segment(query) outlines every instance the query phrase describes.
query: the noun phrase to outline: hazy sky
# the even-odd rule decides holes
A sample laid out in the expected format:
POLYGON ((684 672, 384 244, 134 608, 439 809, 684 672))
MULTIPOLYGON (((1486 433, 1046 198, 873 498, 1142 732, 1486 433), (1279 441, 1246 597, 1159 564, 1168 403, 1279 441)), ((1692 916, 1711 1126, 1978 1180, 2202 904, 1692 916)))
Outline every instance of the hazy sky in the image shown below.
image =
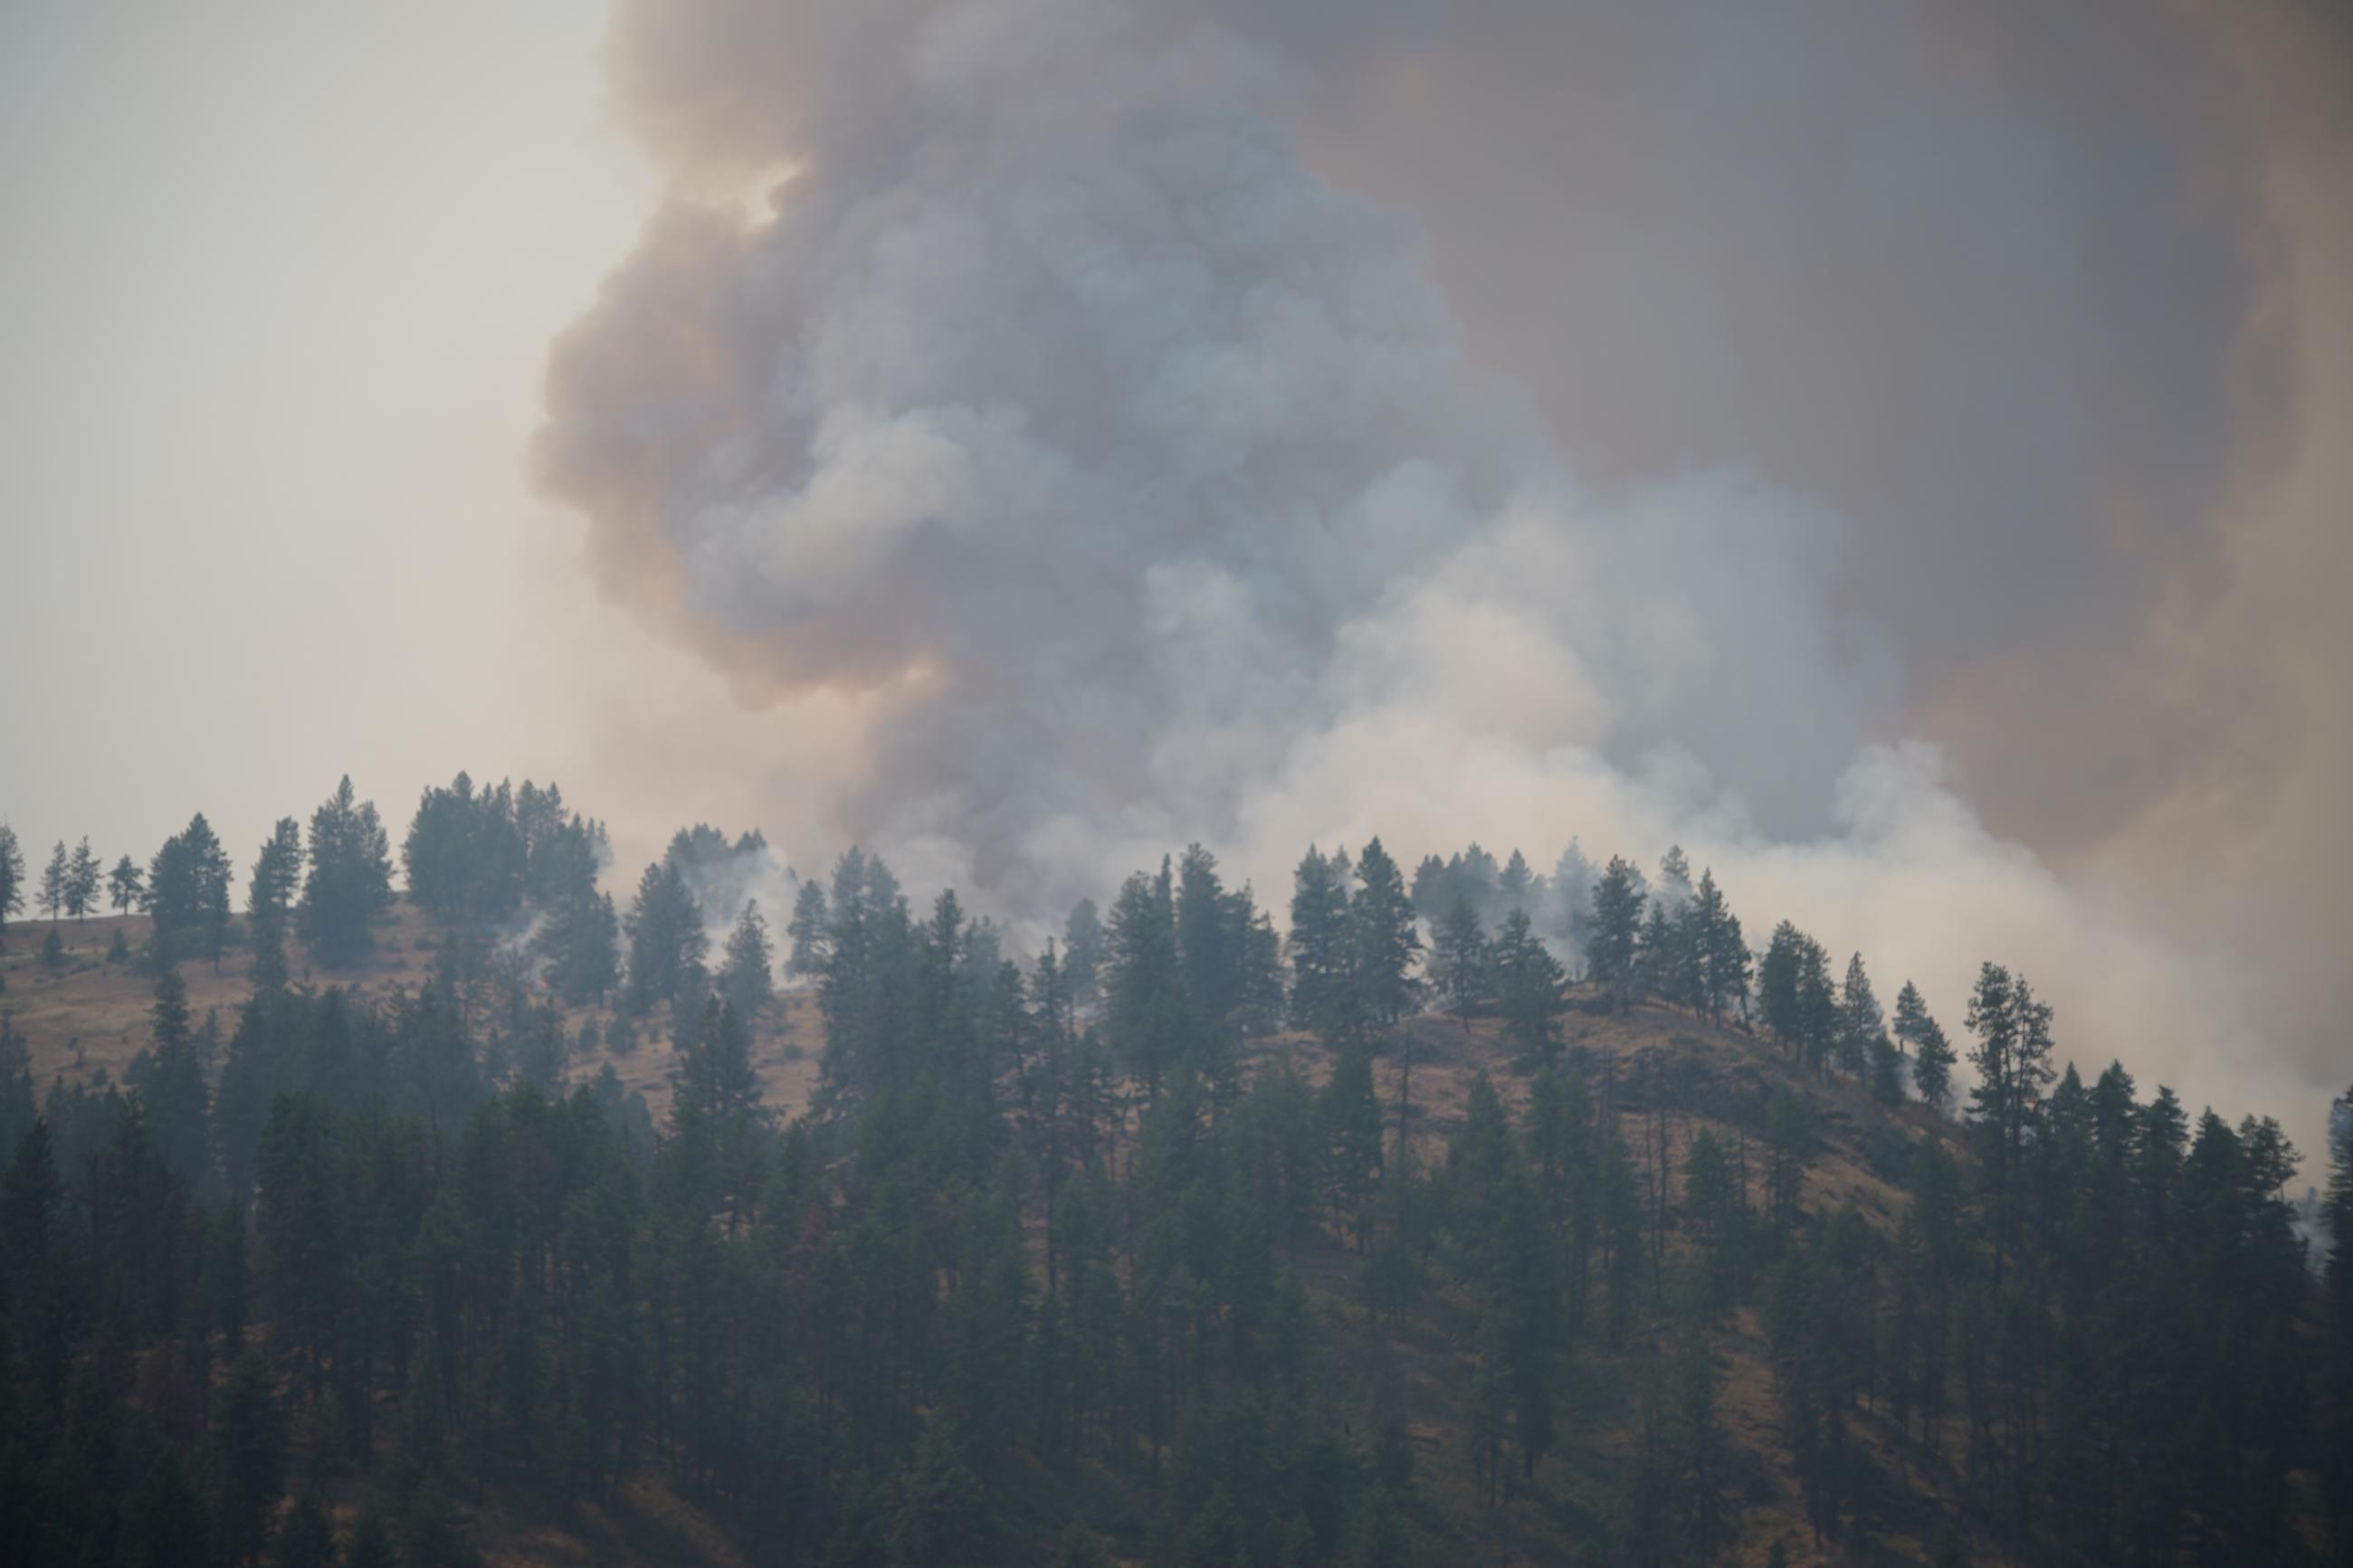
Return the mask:
POLYGON ((578 761, 577 720, 588 701, 543 612, 582 601, 571 528, 534 500, 521 476, 549 338, 582 307, 641 218, 652 186, 640 158, 600 122, 595 7, 565 3, 88 5, 18 0, 0 14, 0 203, 8 233, 0 310, 0 663, 14 673, 0 688, 0 807, 35 846, 88 832, 105 851, 145 853, 193 809, 206 809, 242 859, 280 814, 302 812, 347 768, 402 821, 416 789, 459 766, 520 773, 578 761))
POLYGON ((1041 901, 1199 831, 1270 886, 1306 836, 1467 837, 1655 854, 1673 836, 1714 854, 1749 920, 1788 914, 1920 972, 1944 1013, 1978 956, 2013 961, 2060 996, 2073 1044, 2309 1129, 2349 1068, 2347 628, 2353 249, 2348 32, 2318 5, 1806 2, 1770 13, 1725 0, 865 0, 365 5, 15 3, 0 24, 0 806, 36 855, 59 836, 140 856, 201 806, 240 857, 349 770, 395 822, 451 771, 549 778, 614 825, 626 871, 681 821, 765 826, 805 867, 866 834, 928 872, 1041 901))

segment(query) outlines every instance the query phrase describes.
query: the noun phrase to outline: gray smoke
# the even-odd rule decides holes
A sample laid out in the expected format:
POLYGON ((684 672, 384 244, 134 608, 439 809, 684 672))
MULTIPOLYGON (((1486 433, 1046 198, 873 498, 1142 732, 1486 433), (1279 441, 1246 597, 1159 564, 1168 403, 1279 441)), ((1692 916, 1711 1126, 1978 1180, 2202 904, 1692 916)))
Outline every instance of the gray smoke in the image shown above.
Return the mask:
POLYGON ((2142 578, 2103 563, 2095 497, 2119 464, 2162 493, 2148 576, 2212 553, 2196 521, 2230 463, 2205 428, 2249 280, 2220 240, 2135 256, 2189 156, 2145 166, 2099 138, 2154 115, 2183 66, 2172 31, 2127 31, 2147 100, 2075 102, 2094 132, 2062 123, 2079 50, 2005 130, 2001 85, 2024 79, 2003 27, 1938 6, 1826 57, 1725 6, 1588 6, 871 0, 866 5, 622 5, 608 49, 618 103, 674 174, 676 196, 555 354, 539 463, 548 489, 582 511, 607 590, 720 666, 753 704, 849 700, 861 762, 831 809, 834 831, 1036 914, 1196 837, 1273 889, 1303 844, 1382 834, 1403 849, 1563 843, 1653 858, 1680 840, 1755 922, 1787 915, 1920 983, 1948 1015, 1978 957, 2015 961, 2060 999, 2082 1056, 2118 1053, 2224 1102, 2284 1105, 2306 1082, 2249 1037, 2245 977, 2183 952, 1987 830, 1947 784, 1939 749, 1905 738, 1972 660, 2045 639, 2072 605, 2080 625, 2137 624, 2142 578), (1878 219, 1844 274, 1815 279, 1794 220, 1849 198, 1878 219), (1734 248, 1682 246, 1647 182, 1682 172, 1734 248), (1892 110, 1871 94, 1942 79, 1920 50, 1955 61, 1951 98, 1892 110), (1941 359, 1940 308, 2001 329, 1941 359), (2112 410, 2103 393, 2156 372, 2169 390, 2112 410), (1760 340, 1757 298, 1805 308, 1760 340), (2040 149, 2088 141, 2090 151, 2029 175, 2040 149), (1777 362, 1807 371, 1784 390, 1747 379, 1777 362), (2052 239, 2051 218, 2078 205, 2084 232, 2052 239), (2124 300, 2083 265, 2116 258, 2124 300))

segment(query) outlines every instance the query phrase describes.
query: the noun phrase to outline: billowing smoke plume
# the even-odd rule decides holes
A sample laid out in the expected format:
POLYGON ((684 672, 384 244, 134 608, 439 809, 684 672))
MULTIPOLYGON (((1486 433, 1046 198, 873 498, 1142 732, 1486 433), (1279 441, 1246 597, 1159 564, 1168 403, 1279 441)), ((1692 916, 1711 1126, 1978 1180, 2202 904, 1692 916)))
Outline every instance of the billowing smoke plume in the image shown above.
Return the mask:
POLYGON ((2059 1001, 2079 1057, 2118 1055, 2226 1105, 2286 1106, 2301 1076, 2253 1060, 2229 965, 2194 963, 1987 832, 1947 786, 1935 748, 1903 740, 1905 641, 1851 592, 1853 538, 1867 527, 1737 469, 1582 482, 1561 458, 1546 408, 1474 364, 1415 220, 1338 190, 1303 153, 1295 127, 1349 42, 1388 28, 1421 47, 1442 8, 1075 0, 622 7, 610 47, 621 102, 677 176, 678 195, 555 355, 540 463, 549 490, 582 511, 607 589, 725 670, 749 704, 850 699, 862 755, 832 808, 835 826, 1021 912, 1046 913, 1170 846, 1200 837, 1275 896, 1302 847, 1381 834, 1409 854, 1476 839, 1548 859, 1567 841, 1652 858, 1672 840, 1714 868, 1752 923, 1786 916, 1921 984, 1949 1013, 1979 957, 2015 962, 2059 1001), (714 198, 750 181, 769 191, 751 217, 714 198))

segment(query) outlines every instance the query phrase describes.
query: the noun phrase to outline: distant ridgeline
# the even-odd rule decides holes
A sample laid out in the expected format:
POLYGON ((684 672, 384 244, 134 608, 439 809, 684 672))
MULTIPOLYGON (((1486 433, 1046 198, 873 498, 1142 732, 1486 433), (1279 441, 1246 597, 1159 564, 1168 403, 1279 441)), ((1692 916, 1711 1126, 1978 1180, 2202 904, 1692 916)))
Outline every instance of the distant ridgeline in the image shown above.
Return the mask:
POLYGON ((1236 1564, 1776 1562, 2353 1563, 2353 1130, 2331 1137, 2315 1268, 2287 1196, 2300 1161, 2273 1121, 2191 1117, 2168 1090, 2055 1070, 2052 1014, 2022 976, 1984 965, 1954 1046, 1908 983, 1883 1013, 1868 973, 1784 922, 1754 952, 1711 872, 1565 855, 1546 877, 1473 847, 1407 874, 1377 841, 1299 861, 1284 931, 1197 846, 1071 912, 1063 940, 1023 962, 949 892, 918 915, 882 861, 852 849, 827 880, 792 881, 757 836, 683 830, 620 910, 600 886, 607 836, 550 786, 479 788, 464 775, 423 797, 400 847, 410 915, 398 915, 389 833, 349 784, 259 847, 238 916, 228 855, 201 815, 142 864, 58 846, 39 878, 0 827, 0 1542, 22 1563, 445 1564, 499 1558, 829 1564, 1236 1564), (9 1004, 60 985, 58 926, 112 908, 115 972, 153 981, 152 1039, 124 1077, 37 1087, 9 1004), (395 918, 427 922, 430 972, 389 986, 375 940, 395 918), (230 1016, 195 1017, 181 966, 199 963, 243 985, 230 1016), (781 1115, 772 1068, 804 1057, 815 1047, 814 1087, 781 1115), (759 895, 790 902, 780 976, 759 895), (654 1060, 659 1117, 616 1069, 654 1060))

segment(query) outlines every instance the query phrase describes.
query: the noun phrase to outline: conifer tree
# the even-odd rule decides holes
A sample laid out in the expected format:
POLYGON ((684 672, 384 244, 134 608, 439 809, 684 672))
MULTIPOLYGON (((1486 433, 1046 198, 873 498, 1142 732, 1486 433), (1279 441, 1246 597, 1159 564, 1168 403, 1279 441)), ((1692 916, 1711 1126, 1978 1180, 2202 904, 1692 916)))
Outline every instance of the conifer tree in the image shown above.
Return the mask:
POLYGON ((1383 1163, 1383 1119, 1374 1084, 1369 1051, 1362 1046, 1343 1047, 1332 1075, 1324 1089, 1319 1108, 1328 1152, 1326 1166, 1330 1177, 1335 1212, 1353 1225, 1358 1251, 1364 1252, 1369 1234, 1370 1204, 1383 1163))
POLYGON ((1914 1049, 1913 1079, 1924 1102, 1941 1113, 1947 1110, 1951 1097, 1951 1071, 1957 1056, 1934 1017, 1926 1017, 1914 1049))
POLYGON ((0 822, 0 951, 5 951, 6 921, 24 911, 25 904, 24 881, 26 865, 16 834, 9 825, 0 822))
POLYGON ((1073 1006, 1087 1006, 1099 996, 1099 972, 1105 939, 1097 907, 1092 899, 1082 898, 1071 909, 1064 925, 1062 973, 1073 1006))
POLYGON ((54 926, 67 902, 69 877, 69 867, 66 843, 61 839, 57 842, 41 878, 37 900, 38 909, 54 926))
POLYGON ((1876 1053, 1885 1043, 1884 1019, 1859 952, 1851 956, 1840 996, 1837 1032, 1837 1052, 1840 1067, 1852 1077, 1862 1080, 1869 1075, 1876 1053))
POLYGON ((1532 921, 1525 909, 1514 909, 1505 919, 1492 961, 1498 1005, 1504 1020, 1507 1037, 1518 1053, 1541 1064, 1550 1064, 1560 1047, 1555 1026, 1565 1005, 1566 975, 1557 961, 1534 933, 1532 921))
POLYGON ((720 994, 738 1019, 750 1028, 774 1006, 775 996, 771 968, 773 951, 765 923, 755 901, 747 901, 735 929, 728 942, 719 981, 720 994))
POLYGON ((1989 961, 1982 964, 1965 1022, 1977 1041, 1970 1057, 1978 1079, 1971 1092, 1972 1112, 1983 1153, 1980 1166, 1989 1187, 1994 1244, 1994 1281, 1999 1286, 2007 1257, 2014 1248, 2025 1147, 2032 1129, 2039 1123, 2041 1098, 2052 1077, 2051 1008, 2035 998, 2025 980, 1989 961))
POLYGON ((335 792, 311 816, 307 847, 308 871, 303 886, 301 916, 302 935, 315 960, 331 968, 356 962, 373 946, 373 925, 392 903, 389 839, 373 803, 358 801, 349 775, 343 776, 335 792))
POLYGON ((1457 894, 1436 923, 1430 946, 1430 978, 1449 1008, 1465 1024, 1484 995, 1488 979, 1488 949, 1478 917, 1466 897, 1457 894))
POLYGON ((1165 857, 1156 877, 1139 872, 1128 877, 1114 902, 1105 939, 1105 1026, 1111 1043, 1144 1083, 1147 1100, 1157 1098, 1164 1077, 1178 1064, 1192 1027, 1176 931, 1173 863, 1165 857))
POLYGON ((91 849, 86 836, 77 845, 67 870, 63 906, 68 915, 79 921, 98 908, 101 872, 101 864, 91 849))
POLYGON ((1514 910, 1532 911, 1537 891, 1536 880, 1530 867, 1519 849, 1514 847, 1498 878, 1497 889, 1500 915, 1505 915, 1514 910))
POLYGON ((1640 869, 1621 857, 1613 857, 1593 888, 1592 923, 1586 952, 1590 977, 1624 999, 1636 981, 1636 965, 1647 893, 1640 869))
POLYGON ((626 1005, 638 1018, 689 989, 687 983, 702 971, 709 948, 699 911, 677 863, 659 860, 648 866, 625 923, 628 942, 626 1005))
POLYGON ((126 853, 120 858, 108 877, 109 901, 118 917, 126 915, 142 902, 144 872, 126 853))
POLYGON ((1347 940, 1349 895, 1340 857, 1327 858, 1312 845, 1295 869, 1288 947, 1293 979, 1290 996, 1293 1026, 1316 1032, 1327 1045, 1337 1046, 1351 1036, 1356 1026, 1349 985, 1347 940))
POLYGON ((822 971, 830 925, 823 883, 814 877, 800 882, 786 931, 790 944, 786 973, 797 977, 812 977, 822 971))
POLYGON ((1348 976, 1357 1008, 1368 1026, 1386 1032, 1416 1006, 1421 984, 1413 972, 1422 946, 1401 872, 1376 837, 1366 844, 1356 869, 1357 887, 1347 906, 1348 976))

